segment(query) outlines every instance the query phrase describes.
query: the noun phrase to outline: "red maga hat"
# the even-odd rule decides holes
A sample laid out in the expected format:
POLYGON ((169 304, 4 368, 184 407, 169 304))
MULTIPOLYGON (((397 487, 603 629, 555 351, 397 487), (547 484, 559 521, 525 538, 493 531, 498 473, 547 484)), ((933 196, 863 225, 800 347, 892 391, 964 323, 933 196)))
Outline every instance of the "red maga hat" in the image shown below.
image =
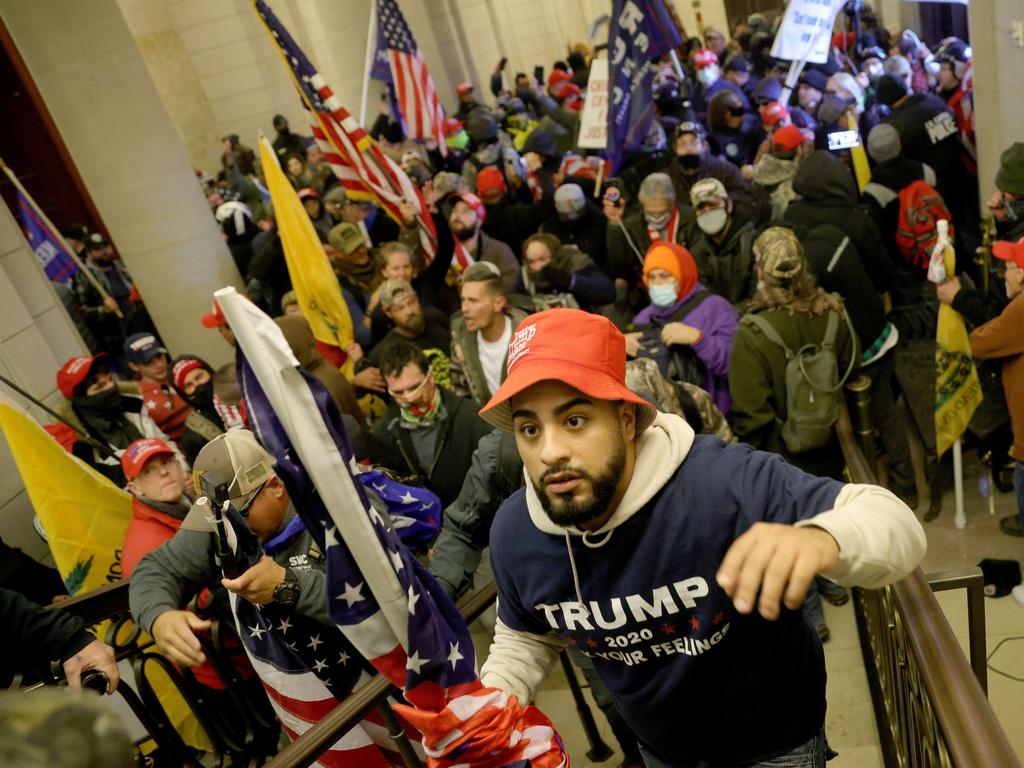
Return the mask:
POLYGON ((159 438, 145 438, 133 442, 125 451, 121 458, 122 469, 126 479, 130 481, 135 479, 149 460, 155 456, 166 454, 174 456, 174 450, 159 438))

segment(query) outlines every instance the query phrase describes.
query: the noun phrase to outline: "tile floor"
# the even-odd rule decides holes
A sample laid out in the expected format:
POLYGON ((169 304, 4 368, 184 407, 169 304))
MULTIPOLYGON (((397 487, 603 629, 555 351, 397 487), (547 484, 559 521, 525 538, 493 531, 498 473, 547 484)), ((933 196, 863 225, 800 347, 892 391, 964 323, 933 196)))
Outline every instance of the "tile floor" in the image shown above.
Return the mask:
MULTIPOLYGON (((832 746, 840 756, 829 764, 829 768, 879 768, 883 766, 852 606, 851 602, 842 607, 824 606, 832 637, 825 646, 828 677, 827 733, 832 746)), ((998 518, 1014 511, 1013 495, 997 496, 995 516, 989 515, 987 503, 980 495, 977 482, 978 468, 965 456, 965 491, 968 527, 958 531, 953 524, 953 491, 945 493, 943 513, 933 522, 925 524, 930 546, 923 568, 925 574, 974 565, 983 558, 1024 559, 1024 540, 1006 536, 998 530, 998 518)), ((992 654, 1000 640, 1008 640, 991 658, 989 674, 989 699, 1018 754, 1024 759, 1024 729, 1020 728, 1020 712, 1024 706, 1024 684, 993 672, 992 666, 1024 680, 1024 610, 1008 597, 985 600, 988 653, 992 654)), ((597 764, 586 757, 588 745, 561 669, 557 667, 538 694, 537 704, 549 715, 568 746, 574 766, 618 766, 622 758, 618 751, 606 761, 597 764)), ((962 590, 936 595, 966 653, 967 644, 966 595, 962 590)), ((603 717, 591 699, 590 703, 604 740, 613 748, 618 747, 603 717)), ((480 654, 486 653, 487 637, 482 633, 475 637, 480 654)))

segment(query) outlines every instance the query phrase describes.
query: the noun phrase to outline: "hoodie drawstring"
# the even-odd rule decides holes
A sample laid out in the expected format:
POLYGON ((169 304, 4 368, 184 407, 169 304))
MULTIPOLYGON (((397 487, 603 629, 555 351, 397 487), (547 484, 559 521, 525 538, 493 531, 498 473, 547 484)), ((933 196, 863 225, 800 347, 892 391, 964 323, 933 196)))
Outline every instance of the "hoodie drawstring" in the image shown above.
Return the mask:
POLYGON ((580 583, 574 557, 570 535, 568 531, 565 531, 565 539, 577 599, 584 612, 589 616, 589 611, 586 607, 581 592, 580 583))

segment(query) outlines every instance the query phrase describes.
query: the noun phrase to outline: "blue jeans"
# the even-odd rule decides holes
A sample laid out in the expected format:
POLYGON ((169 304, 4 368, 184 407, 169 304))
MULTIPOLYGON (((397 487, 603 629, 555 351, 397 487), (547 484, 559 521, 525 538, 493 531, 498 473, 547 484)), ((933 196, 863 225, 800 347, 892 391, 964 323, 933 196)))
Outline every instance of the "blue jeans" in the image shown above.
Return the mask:
MULTIPOLYGON (((754 763, 748 763, 741 765, 728 765, 716 762, 701 761, 697 763, 686 766, 686 768, 824 768, 825 764, 826 742, 823 728, 816 736, 788 753, 754 763)), ((680 768, 670 763, 664 761, 653 755, 641 745, 640 749, 646 768, 680 768)))
POLYGON ((1014 485, 1017 498, 1018 508, 1018 514, 1022 528, 1024 528, 1024 462, 1016 460, 1014 470, 1014 485))

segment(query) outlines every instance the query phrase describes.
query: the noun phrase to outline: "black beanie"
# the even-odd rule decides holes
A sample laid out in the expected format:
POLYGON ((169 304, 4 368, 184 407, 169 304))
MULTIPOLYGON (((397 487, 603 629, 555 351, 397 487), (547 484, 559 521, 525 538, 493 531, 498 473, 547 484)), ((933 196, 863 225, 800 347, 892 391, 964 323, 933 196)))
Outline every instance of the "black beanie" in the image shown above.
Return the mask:
POLYGON ((878 81, 876 88, 876 94, 878 102, 887 106, 891 106, 901 98, 907 95, 906 87, 904 82, 889 74, 884 74, 878 81))

